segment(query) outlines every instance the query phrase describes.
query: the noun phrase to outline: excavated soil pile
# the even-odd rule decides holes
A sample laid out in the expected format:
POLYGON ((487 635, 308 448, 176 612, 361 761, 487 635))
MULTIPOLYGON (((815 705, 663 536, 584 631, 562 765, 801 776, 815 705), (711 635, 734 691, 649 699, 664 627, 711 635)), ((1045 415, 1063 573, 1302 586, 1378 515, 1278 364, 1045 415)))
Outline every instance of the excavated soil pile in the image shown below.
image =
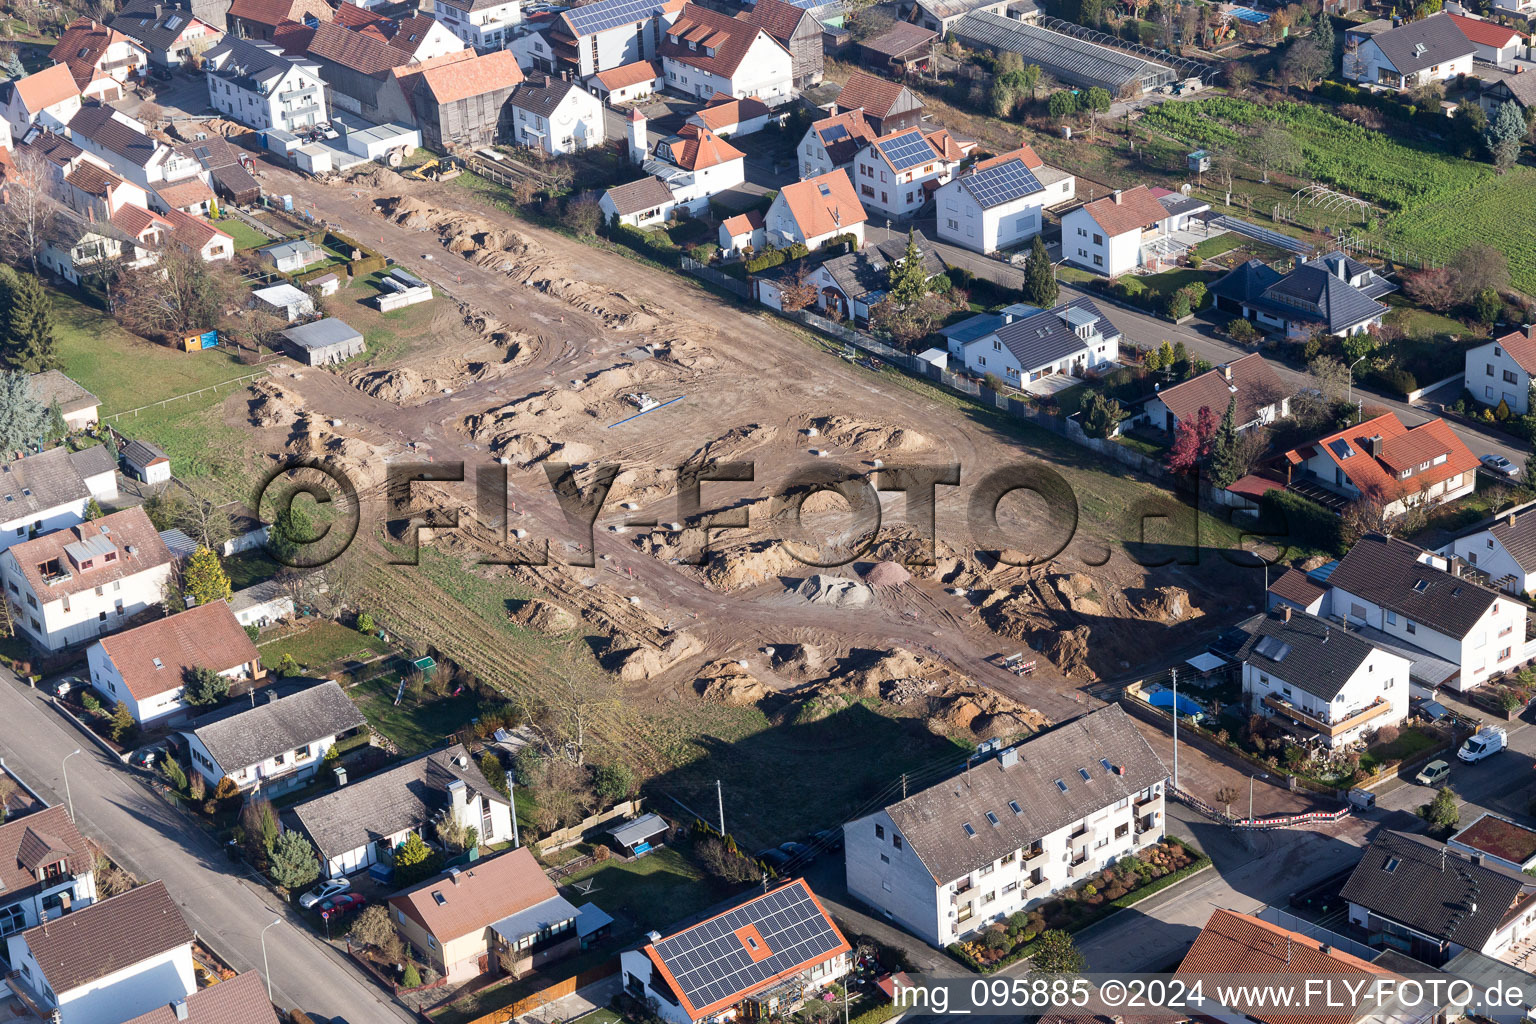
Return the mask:
POLYGON ((878 456, 924 451, 932 446, 932 442, 925 436, 913 430, 884 424, 859 421, 845 416, 826 416, 812 419, 809 424, 834 445, 856 453, 878 456))
POLYGON ((734 660, 723 660, 707 665, 701 669, 694 685, 699 695, 706 699, 736 706, 754 704, 768 697, 771 689, 734 660))
POLYGON ((715 590, 730 591, 755 586, 798 568, 801 564, 786 551, 784 545, 774 541, 763 541, 723 551, 713 551, 703 573, 705 582, 715 590))
POLYGON ((905 567, 898 563, 889 561, 884 561, 875 565, 864 574, 864 581, 871 586, 878 587, 892 587, 901 585, 910 581, 911 575, 905 567))
POLYGON ((538 599, 532 599, 527 601, 509 615, 511 620, 521 626, 543 633, 561 633, 568 632, 576 628, 580 622, 573 613, 557 605, 538 599))
POLYGON ((354 376, 352 382, 358 389, 369 396, 400 404, 406 404, 418 399, 425 393, 427 385, 419 373, 407 367, 387 370, 368 371, 354 376))
MULTIPOLYGON (((622 655, 618 663, 617 672, 622 682, 636 682, 648 680, 664 672, 686 658, 700 654, 703 649, 702 643, 691 634, 681 633, 674 637, 660 650, 642 646, 629 650, 622 655)), ((621 642, 616 638, 615 644, 622 650, 621 642)))
POLYGON ((841 608, 858 608, 870 606, 875 600, 872 590, 867 586, 855 580, 822 574, 818 574, 804 580, 793 591, 813 604, 841 608))
POLYGON ((262 380, 250 385, 249 390, 253 396, 248 404, 250 422, 257 427, 284 426, 293 423, 301 413, 299 397, 287 391, 274 381, 262 380))

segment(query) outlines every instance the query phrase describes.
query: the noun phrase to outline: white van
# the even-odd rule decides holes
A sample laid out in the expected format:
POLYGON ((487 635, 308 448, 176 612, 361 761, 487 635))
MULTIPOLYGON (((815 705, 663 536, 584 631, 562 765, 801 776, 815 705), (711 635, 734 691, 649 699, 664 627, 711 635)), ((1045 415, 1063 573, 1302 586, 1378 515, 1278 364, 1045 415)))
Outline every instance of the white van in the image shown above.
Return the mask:
POLYGON ((1507 742, 1507 736, 1505 728, 1492 726, 1482 728, 1473 736, 1467 739, 1457 753, 1458 758, 1466 762, 1476 762, 1504 749, 1507 742))

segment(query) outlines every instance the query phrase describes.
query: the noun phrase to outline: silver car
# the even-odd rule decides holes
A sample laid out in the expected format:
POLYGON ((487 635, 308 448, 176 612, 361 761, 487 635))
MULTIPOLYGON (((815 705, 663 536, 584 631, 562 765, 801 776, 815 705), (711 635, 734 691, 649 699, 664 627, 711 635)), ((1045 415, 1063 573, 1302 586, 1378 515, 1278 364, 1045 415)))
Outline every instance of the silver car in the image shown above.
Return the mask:
POLYGON ((1482 465, 1491 472, 1509 478, 1517 478, 1520 474, 1520 468, 1504 456, 1490 453, 1480 456, 1479 460, 1482 465))
POLYGON ((340 877, 322 883, 300 897, 300 906, 309 909, 324 900, 350 890, 350 881, 344 877, 340 877))

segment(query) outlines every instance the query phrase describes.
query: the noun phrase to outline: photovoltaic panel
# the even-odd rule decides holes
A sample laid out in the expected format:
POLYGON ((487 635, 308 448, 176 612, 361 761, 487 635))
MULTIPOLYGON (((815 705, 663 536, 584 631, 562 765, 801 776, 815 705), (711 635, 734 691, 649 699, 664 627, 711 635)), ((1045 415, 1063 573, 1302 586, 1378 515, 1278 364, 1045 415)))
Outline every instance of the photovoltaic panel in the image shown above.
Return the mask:
POLYGON ((795 883, 654 944, 654 949, 694 1009, 741 996, 774 977, 837 949, 842 942, 802 883, 795 883), (755 962, 737 932, 749 924, 756 929, 769 955, 755 962))
POLYGON ((1042 190, 1043 186, 1032 172, 1019 160, 1013 160, 982 170, 963 178, 961 182, 983 208, 990 208, 1042 190))
POLYGON ((836 124, 825 129, 821 134, 824 142, 829 143, 837 141, 846 137, 849 135, 847 127, 841 124, 836 124))
POLYGON ((655 0, 602 0, 598 3, 564 12, 566 18, 576 35, 586 35, 642 20, 654 13, 658 6, 655 0))
POLYGON ((900 134, 881 144, 880 148, 895 169, 899 171, 908 169, 918 164, 936 159, 936 155, 932 146, 922 134, 920 130, 914 129, 900 134))

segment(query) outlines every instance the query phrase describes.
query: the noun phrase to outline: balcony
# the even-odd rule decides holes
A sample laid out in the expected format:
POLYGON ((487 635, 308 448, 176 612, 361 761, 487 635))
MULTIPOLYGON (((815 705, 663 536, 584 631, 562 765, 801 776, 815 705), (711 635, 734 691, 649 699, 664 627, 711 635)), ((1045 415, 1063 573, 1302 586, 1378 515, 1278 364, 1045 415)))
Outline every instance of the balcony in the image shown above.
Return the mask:
POLYGON ((1386 713, 1391 705, 1383 698, 1379 698, 1370 705, 1342 717, 1337 722, 1331 722, 1303 711, 1290 702, 1271 693, 1263 698, 1264 705, 1326 737, 1334 738, 1386 713))
POLYGON ((1086 824, 1082 824, 1075 829, 1068 837, 1068 841, 1069 845, 1089 835, 1091 830, 1086 824))
POLYGON ((1152 807, 1157 803, 1160 798, 1160 794, 1155 794, 1144 798, 1138 798, 1133 804, 1133 809, 1135 816, 1139 817, 1144 810, 1152 807))
POLYGON ((1024 851, 1021 857, 1021 866, 1030 866, 1042 862, 1046 855, 1043 847, 1037 847, 1033 849, 1024 851))

